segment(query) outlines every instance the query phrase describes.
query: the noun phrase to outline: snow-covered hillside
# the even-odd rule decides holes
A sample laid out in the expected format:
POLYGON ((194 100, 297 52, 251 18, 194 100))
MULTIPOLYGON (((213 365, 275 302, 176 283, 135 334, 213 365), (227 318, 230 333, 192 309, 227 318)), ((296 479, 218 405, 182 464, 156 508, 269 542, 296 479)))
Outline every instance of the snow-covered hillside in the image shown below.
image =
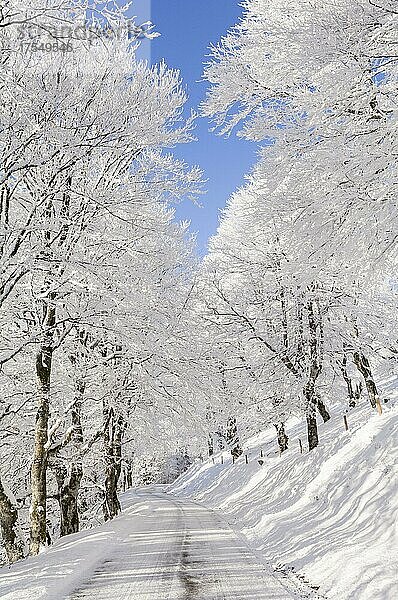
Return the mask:
POLYGON ((248 441, 242 457, 234 464, 225 452, 204 463, 198 462, 169 488, 167 497, 162 486, 130 491, 123 496, 123 515, 100 527, 63 538, 39 556, 0 570, 0 598, 6 600, 46 600, 108 598, 164 599, 233 597, 241 600, 249 589, 252 599, 325 598, 332 600, 395 600, 398 596, 398 498, 396 486, 398 403, 390 400, 382 415, 371 414, 367 403, 347 414, 349 432, 345 431, 342 406, 332 407, 333 419, 322 427, 322 444, 310 453, 300 454, 298 439, 304 440, 304 422, 289 423, 290 449, 281 456, 277 453, 274 430, 270 429, 248 441), (257 560, 251 556, 244 539, 229 529, 225 521, 247 537, 257 556, 257 560), (219 516, 184 499, 189 498, 221 512, 219 516), (277 572, 276 578, 260 565, 265 559, 277 572))
POLYGON ((215 462, 198 463, 176 482, 170 491, 175 494, 192 498, 210 507, 219 509, 230 524, 244 533, 255 548, 278 569, 297 573, 319 588, 319 592, 331 600, 392 600, 398 598, 398 522, 397 455, 398 402, 391 402, 384 407, 383 415, 370 415, 370 407, 364 402, 347 415, 349 431, 345 431, 342 407, 334 406, 332 421, 322 426, 320 446, 311 452, 300 454, 298 438, 305 440, 304 423, 290 421, 290 449, 280 457, 276 450, 275 431, 270 429, 252 439, 244 446, 249 465, 243 455, 234 465, 227 453, 215 457, 215 462), (261 466, 261 450, 264 457, 261 466))

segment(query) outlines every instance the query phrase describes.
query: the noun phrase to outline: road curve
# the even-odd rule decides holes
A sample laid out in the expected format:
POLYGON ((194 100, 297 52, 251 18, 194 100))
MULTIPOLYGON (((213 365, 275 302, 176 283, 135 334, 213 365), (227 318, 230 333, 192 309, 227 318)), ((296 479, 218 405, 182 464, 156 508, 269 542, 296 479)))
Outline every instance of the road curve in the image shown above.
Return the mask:
POLYGON ((139 518, 132 512, 131 524, 127 518, 125 537, 118 546, 110 548, 110 553, 97 567, 93 574, 70 596, 69 600, 289 600, 293 597, 256 558, 244 543, 222 520, 215 512, 199 505, 158 492, 139 492, 140 500, 139 518))

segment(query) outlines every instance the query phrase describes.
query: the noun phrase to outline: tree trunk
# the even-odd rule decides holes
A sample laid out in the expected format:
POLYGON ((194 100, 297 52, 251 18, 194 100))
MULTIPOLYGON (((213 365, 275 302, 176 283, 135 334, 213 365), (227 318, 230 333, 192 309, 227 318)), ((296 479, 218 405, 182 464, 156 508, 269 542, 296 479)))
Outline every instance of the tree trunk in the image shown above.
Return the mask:
MULTIPOLYGON (((83 468, 81 459, 69 461, 66 465, 66 460, 58 459, 53 468, 58 488, 58 500, 60 508, 60 537, 79 532, 78 496, 83 475, 83 468)), ((72 435, 71 440, 75 446, 72 451, 79 455, 83 441, 83 435, 81 423, 81 403, 84 386, 78 383, 77 388, 78 395, 72 408, 72 435)))
POLYGON ((133 480, 132 467, 130 461, 127 465, 127 469, 126 474, 127 475, 126 479, 127 485, 127 489, 131 489, 133 486, 133 480))
POLYGON ((209 434, 208 439, 208 452, 209 456, 212 456, 214 453, 214 448, 213 435, 211 434, 209 434))
POLYGON ((121 507, 118 497, 117 491, 119 478, 121 473, 122 451, 122 441, 125 425, 123 417, 116 418, 113 410, 106 407, 104 409, 104 418, 107 425, 104 436, 105 454, 105 496, 103 504, 103 512, 105 521, 111 520, 119 514, 121 507))
POLYGON ((318 411, 322 418, 325 424, 329 419, 330 421, 331 416, 326 407, 320 396, 318 396, 317 403, 317 407, 318 411))
POLYGON ((228 420, 227 424, 226 439, 229 447, 231 451, 231 455, 236 459, 237 459, 243 454, 243 450, 240 444, 239 436, 237 426, 236 418, 231 416, 228 420))
POLYGON ((117 493, 117 489, 118 479, 115 467, 113 465, 107 467, 105 483, 105 497, 103 505, 103 512, 105 521, 109 521, 116 517, 119 513, 121 509, 120 501, 119 501, 117 493))
MULTIPOLYGON (((60 508, 60 535, 63 536, 78 532, 79 528, 78 496, 83 475, 82 453, 83 439, 83 431, 81 421, 81 409, 83 401, 85 388, 85 383, 83 378, 77 377, 75 385, 75 398, 71 410, 71 423, 72 427, 70 437, 67 443, 71 445, 72 458, 70 460, 66 459, 58 458, 52 468, 54 472, 57 483, 58 491, 58 500, 60 508)), ((75 355, 71 355, 70 359, 74 366, 77 360, 75 355)))
POLYGON ((347 387, 348 401, 350 408, 355 408, 357 401, 360 399, 361 389, 357 384, 355 392, 354 391, 352 381, 348 373, 347 366, 348 359, 346 351, 344 350, 343 358, 340 365, 340 369, 342 373, 342 375, 347 387))
MULTIPOLYGON (((58 494, 61 517, 61 536, 68 535, 79 531, 78 495, 79 495, 81 481, 83 476, 83 467, 81 457, 67 465, 63 465, 56 470, 56 476, 58 487, 58 494)), ((72 429, 71 441, 73 445, 73 452, 79 457, 82 448, 83 440, 83 431, 81 421, 81 409, 85 387, 84 381, 78 379, 76 383, 76 392, 75 401, 72 407, 71 413, 72 429)))
MULTIPOLYGON (((46 510, 47 488, 46 480, 48 461, 47 443, 48 439, 48 428, 50 413, 50 393, 51 371, 53 348, 49 345, 42 345, 36 357, 36 372, 38 380, 38 407, 36 418, 33 459, 31 471, 31 487, 32 497, 30 511, 30 554, 35 555, 39 553, 40 549, 46 545, 46 510)), ((49 305, 47 309, 51 314, 46 317, 46 323, 55 319, 55 308, 49 305)))
POLYGON ((369 362, 362 352, 354 352, 353 356, 354 362, 358 370, 364 378, 367 391, 370 403, 373 408, 376 408, 377 404, 377 401, 379 397, 378 392, 372 373, 371 367, 369 362))
POLYGON ((318 429, 317 422, 316 412, 317 408, 317 400, 315 392, 311 384, 306 386, 304 394, 306 399, 307 407, 306 415, 307 427, 307 436, 309 449, 310 451, 317 447, 319 443, 318 429))
POLYGON ((285 431, 284 424, 285 423, 274 424, 277 432, 277 438, 280 451, 282 453, 288 449, 288 441, 289 439, 285 431))
POLYGON ((54 471, 58 488, 58 498, 61 516, 61 524, 60 533, 61 537, 67 535, 79 532, 78 497, 83 471, 81 463, 72 464, 68 467, 61 463, 54 467, 54 471))
POLYGON ((23 558, 24 558, 24 546, 23 542, 19 537, 16 530, 18 515, 17 509, 13 504, 7 494, 0 478, 0 529, 8 561, 11 564, 23 558))
POLYGON ((125 460, 125 465, 123 473, 123 485, 124 491, 131 489, 133 484, 132 479, 132 467, 131 460, 125 460))
POLYGON ((319 308, 314 301, 310 301, 307 306, 308 316, 309 348, 309 355, 310 361, 309 368, 308 379, 303 391, 306 403, 307 437, 310 451, 317 447, 319 443, 317 420, 316 413, 317 409, 321 411, 322 409, 319 405, 320 400, 319 396, 316 392, 315 385, 318 378, 322 370, 323 352, 323 330, 321 317, 319 308))
POLYGON ((220 451, 224 450, 225 446, 225 436, 223 433, 222 429, 221 428, 215 433, 217 442, 217 447, 218 451, 220 451))

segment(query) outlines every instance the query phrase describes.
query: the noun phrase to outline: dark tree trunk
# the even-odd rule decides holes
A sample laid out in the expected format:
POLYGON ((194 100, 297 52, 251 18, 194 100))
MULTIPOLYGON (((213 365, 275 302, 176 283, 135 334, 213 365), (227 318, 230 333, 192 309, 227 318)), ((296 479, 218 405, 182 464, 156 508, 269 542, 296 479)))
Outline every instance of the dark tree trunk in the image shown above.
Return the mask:
POLYGON ((360 398, 361 390, 361 386, 356 386, 355 393, 354 391, 353 384, 351 379, 348 373, 347 366, 348 359, 347 354, 345 348, 344 350, 343 358, 340 365, 340 369, 342 373, 342 375, 347 387, 347 391, 349 407, 354 408, 357 402, 360 398))
POLYGON ((360 401, 363 387, 361 382, 360 382, 356 384, 355 385, 354 396, 354 400, 351 404, 350 407, 352 408, 356 406, 356 402, 357 403, 360 401))
POLYGON ((131 462, 132 461, 129 460, 125 461, 125 466, 123 472, 123 487, 124 491, 131 489, 133 484, 132 479, 132 467, 131 462))
MULTIPOLYGON (((81 421, 81 409, 83 401, 85 388, 85 383, 83 379, 79 377, 76 381, 75 386, 75 398, 71 410, 71 423, 72 427, 70 437, 67 443, 72 446, 72 459, 66 459, 58 458, 52 468, 54 472, 57 483, 58 491, 58 500, 60 508, 60 535, 65 536, 79 531, 79 522, 78 499, 83 472, 82 456, 83 436, 83 431, 81 421)), ((76 365, 76 356, 72 355, 70 358, 73 365, 76 365)))
POLYGON ((117 491, 118 478, 117 469, 114 464, 109 464, 106 469, 105 488, 105 497, 103 505, 103 512, 105 521, 111 520, 117 516, 120 512, 121 508, 120 502, 118 498, 117 491))
POLYGON ((23 541, 18 536, 16 531, 18 515, 17 509, 13 504, 5 491, 0 478, 0 530, 2 538, 8 561, 11 564, 23 558, 24 558, 24 548, 23 541))
POLYGON ((377 387, 374 380, 370 364, 368 360, 362 352, 354 352, 353 357, 354 363, 364 379, 370 403, 373 408, 376 408, 378 397, 379 399, 377 387))
POLYGON ((312 386, 306 386, 305 393, 306 400, 307 406, 306 416, 307 426, 307 436, 309 449, 310 451, 317 447, 319 443, 318 429, 317 422, 316 412, 317 408, 317 398, 312 386))
POLYGON ((289 439, 285 431, 284 423, 274 424, 277 432, 277 438, 280 451, 282 453, 288 449, 288 441, 289 439))
MULTIPOLYGON (((58 494, 61 517, 61 536, 79 532, 78 494, 79 495, 81 481, 83 476, 83 469, 82 460, 78 458, 67 465, 63 464, 59 464, 55 471, 58 488, 58 494)), ((81 409, 85 387, 84 381, 78 380, 76 383, 76 397, 71 412, 72 428, 71 441, 75 455, 79 457, 83 442, 83 431, 81 421, 81 409)))
POLYGON ((314 301, 310 301, 307 306, 308 316, 309 348, 309 355, 310 361, 309 368, 308 379, 303 391, 306 403, 307 437, 310 451, 317 447, 319 443, 317 420, 316 414, 317 410, 321 410, 319 404, 320 400, 315 388, 316 382, 322 370, 323 352, 323 330, 321 317, 319 309, 314 301))
POLYGON ((239 436, 237 426, 236 418, 231 416, 228 420, 227 425, 226 438, 228 446, 231 451, 231 455, 236 459, 240 457, 243 453, 243 450, 240 444, 239 436))
POLYGON ((105 406, 104 411, 104 420, 107 425, 105 429, 104 439, 105 451, 105 496, 103 504, 103 512, 105 521, 111 520, 120 513, 121 507, 117 494, 119 477, 121 473, 122 451, 122 440, 125 428, 125 424, 122 416, 116 417, 113 409, 105 406))
MULTIPOLYGON (((37 355, 36 362, 36 372, 38 380, 38 408, 36 416, 33 460, 31 470, 31 486, 32 496, 30 512, 30 555, 37 555, 41 548, 47 544, 46 531, 46 513, 47 485, 46 481, 48 461, 47 445, 48 439, 48 428, 50 413, 50 391, 51 371, 53 351, 51 345, 42 345, 37 355)), ((55 309, 49 305, 47 311, 53 312, 54 318, 50 315, 46 319, 47 323, 55 319, 55 309)))
POLYGON ((60 508, 61 521, 60 535, 63 536, 79 532, 79 527, 78 496, 80 489, 80 485, 83 474, 82 463, 73 463, 67 467, 63 463, 58 463, 53 468, 58 488, 58 500, 60 508))
POLYGON ((214 445, 213 438, 212 434, 209 434, 208 439, 208 452, 209 456, 213 456, 214 452, 214 445))
POLYGON ((330 420, 331 416, 326 407, 320 396, 318 396, 317 403, 317 408, 325 424, 328 420, 330 420))
POLYGON ((61 536, 79 532, 78 494, 79 494, 81 480, 83 475, 83 471, 81 463, 76 464, 72 464, 69 472, 64 484, 61 488, 60 492, 61 524, 61 536))
POLYGON ((131 489, 133 486, 133 480, 132 467, 130 462, 128 462, 126 470, 126 475, 127 489, 131 489))
POLYGON ((225 446, 225 436, 223 433, 222 429, 220 429, 216 432, 217 442, 217 449, 220 451, 224 450, 225 446))
POLYGON ((354 408, 356 405, 356 399, 354 394, 353 387, 351 379, 347 377, 346 381, 348 398, 348 403, 350 408, 354 408))
MULTIPOLYGON (((53 468, 58 488, 58 499, 61 516, 61 536, 79 532, 79 522, 78 499, 80 489, 80 485, 83 475, 83 466, 81 460, 69 461, 58 459, 53 468)), ((73 451, 78 457, 83 441, 83 432, 81 424, 81 404, 84 385, 78 382, 77 387, 77 396, 74 404, 72 408, 72 429, 71 440, 74 446, 73 451)))

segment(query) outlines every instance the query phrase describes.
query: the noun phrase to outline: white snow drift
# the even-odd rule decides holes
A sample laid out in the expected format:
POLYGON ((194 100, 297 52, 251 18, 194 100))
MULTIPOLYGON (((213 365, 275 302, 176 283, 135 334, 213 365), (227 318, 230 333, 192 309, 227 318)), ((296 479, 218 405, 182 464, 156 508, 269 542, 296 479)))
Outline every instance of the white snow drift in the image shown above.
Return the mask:
POLYGON ((290 449, 280 457, 276 450, 275 432, 271 429, 251 439, 245 448, 249 463, 242 457, 233 465, 227 454, 217 456, 214 462, 198 463, 173 486, 172 493, 188 497, 220 510, 230 523, 241 529, 258 551, 277 568, 296 572, 319 588, 319 592, 331 600, 395 600, 398 596, 398 522, 397 455, 398 404, 386 407, 381 417, 376 414, 369 419, 370 407, 365 403, 348 414, 349 431, 345 432, 342 408, 334 407, 332 420, 322 427, 321 445, 310 453, 300 454, 298 438, 305 440, 304 423, 290 421, 290 449), (264 455, 264 465, 259 464, 261 449, 264 455))

